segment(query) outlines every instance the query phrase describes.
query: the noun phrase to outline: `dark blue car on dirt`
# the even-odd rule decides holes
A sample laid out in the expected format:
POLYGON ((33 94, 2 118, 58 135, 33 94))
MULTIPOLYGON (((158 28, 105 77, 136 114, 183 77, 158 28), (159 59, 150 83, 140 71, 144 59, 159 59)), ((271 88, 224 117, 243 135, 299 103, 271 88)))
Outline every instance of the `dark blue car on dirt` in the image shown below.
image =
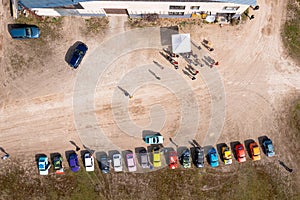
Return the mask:
POLYGON ((72 55, 69 63, 70 66, 76 69, 78 67, 86 53, 88 49, 88 48, 84 43, 80 43, 76 46, 75 50, 72 55))

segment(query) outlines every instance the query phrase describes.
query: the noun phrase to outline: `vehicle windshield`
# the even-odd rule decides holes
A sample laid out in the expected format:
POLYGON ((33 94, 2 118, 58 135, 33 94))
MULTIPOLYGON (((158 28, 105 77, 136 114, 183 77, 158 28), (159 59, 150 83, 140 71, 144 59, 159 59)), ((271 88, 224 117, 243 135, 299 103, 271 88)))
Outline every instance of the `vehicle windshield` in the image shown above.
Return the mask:
POLYGON ((25 28, 26 34, 26 36, 29 37, 31 36, 32 32, 31 33, 31 28, 27 27, 25 28))

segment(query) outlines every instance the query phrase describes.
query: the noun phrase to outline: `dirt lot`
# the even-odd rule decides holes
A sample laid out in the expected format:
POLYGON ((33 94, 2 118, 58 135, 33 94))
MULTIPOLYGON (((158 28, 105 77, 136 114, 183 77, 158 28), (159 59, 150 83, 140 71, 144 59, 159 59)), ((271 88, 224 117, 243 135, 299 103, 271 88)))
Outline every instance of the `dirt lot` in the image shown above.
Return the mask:
MULTIPOLYGON (((126 31, 130 34, 129 27, 124 27, 125 18, 112 18, 107 28, 105 21, 97 22, 104 28, 95 30, 95 25, 85 19, 76 17, 56 18, 49 18, 40 39, 32 41, 13 41, 7 31, 7 24, 14 22, 9 16, 8 1, 4 1, 1 7, 0 64, 0 146, 11 155, 12 159, 26 159, 29 167, 35 170, 34 162, 35 154, 39 153, 64 152, 75 147, 68 141, 73 141, 82 148, 85 145, 98 151, 125 150, 145 145, 141 139, 142 130, 158 130, 167 138, 172 137, 177 145, 190 147, 188 141, 194 138, 202 145, 213 145, 238 141, 243 142, 248 139, 258 140, 260 136, 267 136, 273 139, 277 154, 275 158, 269 159, 263 156, 261 165, 279 166, 277 160, 281 160, 294 169, 294 177, 299 177, 299 156, 291 156, 299 147, 298 142, 289 140, 289 127, 285 123, 289 116, 286 111, 295 99, 299 98, 300 80, 300 69, 288 57, 282 46, 280 34, 281 26, 285 19, 285 1, 278 1, 265 0, 259 1, 260 11, 251 11, 255 15, 255 19, 236 26, 225 26, 221 28, 216 25, 184 25, 180 32, 191 33, 192 40, 199 45, 204 37, 213 41, 215 50, 212 54, 203 48, 198 52, 200 57, 209 56, 221 63, 212 69, 207 66, 199 68, 200 74, 194 82, 182 72, 186 61, 180 60, 180 70, 175 70, 160 56, 158 47, 139 49, 122 54, 122 44, 127 42, 127 38, 118 40, 104 52, 102 48, 111 41, 113 36, 126 31), (89 47, 88 53, 78 71, 70 69, 65 61, 65 52, 77 41, 84 41, 89 47), (82 100, 92 100, 87 98, 76 99, 76 94, 87 96, 92 93, 94 98, 91 106, 78 111, 75 102, 82 100), (185 105, 192 105, 191 112, 198 110, 200 114, 197 118, 180 108, 185 105), (132 100, 125 96, 116 86, 120 86, 133 95, 132 100), (164 71, 152 64, 154 59, 164 66, 164 71), (162 78, 158 81, 149 73, 149 69, 162 78), (117 56, 116 60, 102 60, 110 55, 117 56), (216 109, 214 102, 218 105, 225 104, 221 111, 216 109), (102 66, 104 70, 101 79, 97 76, 102 66), (94 88, 87 87, 95 80, 94 88), (111 146, 105 143, 106 139, 111 142, 111 146), (220 88, 216 83, 222 83, 220 88), (94 118, 90 118, 92 113, 94 118)), ((165 146, 176 147, 166 139, 165 146)), ((288 173, 282 168, 278 167, 278 173, 288 173)), ((119 181, 124 183, 126 178, 121 177, 119 181)), ((107 178, 108 184, 116 183, 107 178)), ((137 45, 143 39, 136 38, 137 45)), ((247 163, 248 167, 260 167, 247 163)), ((227 170, 223 167, 220 172, 227 170)), ((144 34, 144 38, 150 37, 144 34)), ((112 194, 106 194, 108 198, 112 194)))

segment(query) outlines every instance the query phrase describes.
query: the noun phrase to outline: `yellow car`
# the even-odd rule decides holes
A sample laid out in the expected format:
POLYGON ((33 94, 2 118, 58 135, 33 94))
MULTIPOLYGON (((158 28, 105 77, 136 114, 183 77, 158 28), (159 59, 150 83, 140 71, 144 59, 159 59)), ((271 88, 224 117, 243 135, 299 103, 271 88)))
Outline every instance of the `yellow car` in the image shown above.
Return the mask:
POLYGON ((222 146, 222 152, 223 158, 225 165, 233 164, 232 163, 232 155, 229 147, 228 146, 224 146, 223 148, 222 146))
POLYGON ((251 155, 253 161, 256 161, 261 159, 259 146, 258 145, 256 142, 252 142, 249 146, 250 147, 251 155))
POLYGON ((153 166, 156 167, 161 167, 161 158, 160 149, 157 147, 153 147, 152 151, 153 155, 153 166))

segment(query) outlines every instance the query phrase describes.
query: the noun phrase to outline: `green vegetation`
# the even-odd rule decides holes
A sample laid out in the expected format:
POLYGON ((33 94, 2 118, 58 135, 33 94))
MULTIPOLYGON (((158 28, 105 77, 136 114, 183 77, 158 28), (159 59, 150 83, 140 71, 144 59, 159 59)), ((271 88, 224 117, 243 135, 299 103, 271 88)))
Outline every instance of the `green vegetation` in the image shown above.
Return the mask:
POLYGON ((90 18, 85 20, 86 29, 84 30, 84 34, 91 35, 89 34, 94 34, 103 33, 106 28, 108 27, 109 21, 107 17, 92 17, 90 18))
POLYGON ((0 198, 11 199, 82 199, 167 199, 171 198, 176 199, 197 199, 200 197, 204 199, 295 199, 300 197, 294 185, 290 185, 290 180, 282 175, 279 171, 278 165, 273 162, 267 163, 256 163, 248 161, 242 165, 223 166, 216 169, 211 169, 208 165, 205 169, 173 170, 165 169, 154 171, 150 173, 112 173, 104 175, 96 168, 96 172, 88 173, 81 169, 78 173, 74 173, 67 171, 65 175, 51 175, 43 177, 38 175, 36 170, 27 171, 15 164, 9 171, 0 175, 0 198))
POLYGON ((296 62, 300 63, 300 12, 300 8, 299 3, 300 5, 300 0, 289 0, 288 6, 287 9, 287 20, 284 25, 282 35, 283 41, 287 49, 290 56, 296 60, 296 62))
POLYGON ((46 17, 41 20, 41 19, 30 15, 28 16, 21 15, 16 19, 16 23, 25 24, 29 24, 38 26, 41 30, 41 38, 40 38, 34 41, 39 41, 40 43, 45 44, 50 38, 50 40, 54 40, 62 37, 61 32, 58 30, 62 29, 62 24, 63 17, 46 17))

